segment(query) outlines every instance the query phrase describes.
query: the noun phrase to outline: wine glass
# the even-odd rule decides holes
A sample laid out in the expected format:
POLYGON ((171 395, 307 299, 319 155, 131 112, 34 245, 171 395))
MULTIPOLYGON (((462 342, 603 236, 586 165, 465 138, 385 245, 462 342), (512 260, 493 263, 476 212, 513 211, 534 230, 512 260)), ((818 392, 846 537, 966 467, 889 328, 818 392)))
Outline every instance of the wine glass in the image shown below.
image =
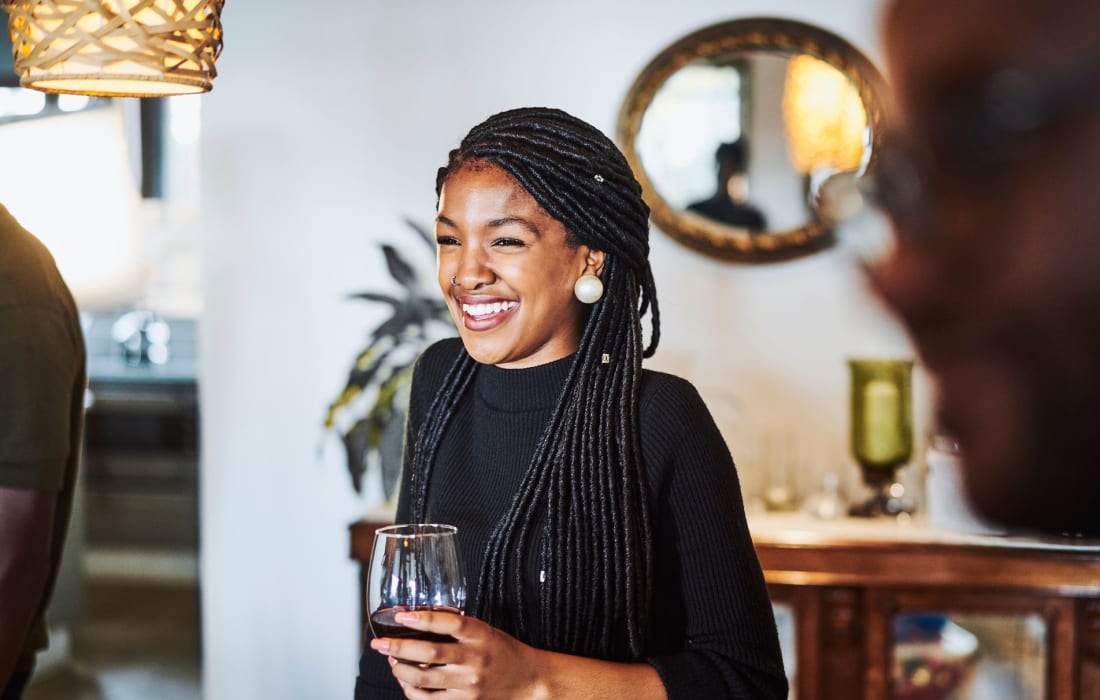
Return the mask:
POLYGON ((445 611, 463 614, 466 600, 466 587, 459 561, 456 543, 457 528, 451 525, 435 524, 400 524, 377 529, 374 542, 368 581, 368 606, 371 629, 376 637, 410 638, 436 642, 454 642, 454 637, 415 630, 393 621, 397 613, 420 610, 445 611))
POLYGON ((850 409, 851 451, 860 466, 864 482, 872 491, 870 498, 851 507, 849 514, 859 516, 896 515, 912 508, 904 495, 904 487, 895 482, 896 471, 911 459, 913 444, 913 428, 911 386, 912 359, 859 358, 849 360, 851 379, 850 409))

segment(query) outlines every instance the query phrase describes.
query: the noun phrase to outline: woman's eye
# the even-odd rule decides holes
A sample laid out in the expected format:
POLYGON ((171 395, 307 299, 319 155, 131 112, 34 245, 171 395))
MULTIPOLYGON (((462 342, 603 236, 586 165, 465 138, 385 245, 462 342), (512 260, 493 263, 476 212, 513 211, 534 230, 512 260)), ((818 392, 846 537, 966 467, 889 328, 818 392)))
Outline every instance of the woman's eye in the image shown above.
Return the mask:
POLYGON ((514 238, 501 238, 494 241, 494 245, 501 246, 521 246, 525 245, 524 241, 514 238))
POLYGON ((452 236, 437 236, 437 245, 444 246, 457 245, 458 243, 457 239, 452 236))

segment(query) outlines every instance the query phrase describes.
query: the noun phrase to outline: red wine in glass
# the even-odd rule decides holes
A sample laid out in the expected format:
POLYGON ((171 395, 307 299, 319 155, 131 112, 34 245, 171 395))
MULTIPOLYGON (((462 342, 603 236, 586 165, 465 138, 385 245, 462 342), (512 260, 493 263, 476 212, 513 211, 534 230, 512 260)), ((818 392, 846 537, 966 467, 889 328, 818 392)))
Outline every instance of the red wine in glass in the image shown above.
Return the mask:
POLYGON ((448 612, 463 615, 461 610, 447 606, 395 606, 374 611, 370 617, 371 627, 377 637, 385 637, 420 640, 439 643, 449 643, 457 641, 453 636, 412 629, 394 621, 395 616, 399 613, 420 610, 426 610, 448 612))

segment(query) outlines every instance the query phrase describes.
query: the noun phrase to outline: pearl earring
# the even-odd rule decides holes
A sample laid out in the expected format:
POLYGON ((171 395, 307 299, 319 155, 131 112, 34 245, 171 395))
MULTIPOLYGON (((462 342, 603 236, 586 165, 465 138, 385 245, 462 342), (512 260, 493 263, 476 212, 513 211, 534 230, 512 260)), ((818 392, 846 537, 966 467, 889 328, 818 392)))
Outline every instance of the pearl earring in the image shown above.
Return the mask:
POLYGON ((574 286, 574 292, 577 299, 583 303, 588 304, 594 304, 602 298, 604 290, 603 284, 599 277, 592 274, 584 274, 576 282, 574 286))

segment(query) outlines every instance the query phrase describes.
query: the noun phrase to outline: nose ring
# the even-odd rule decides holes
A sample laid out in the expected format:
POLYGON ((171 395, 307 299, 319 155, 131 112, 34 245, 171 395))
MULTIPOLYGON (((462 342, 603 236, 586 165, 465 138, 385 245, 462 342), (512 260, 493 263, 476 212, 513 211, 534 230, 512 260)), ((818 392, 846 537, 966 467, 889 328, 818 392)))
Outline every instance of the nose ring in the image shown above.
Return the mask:
POLYGON ((457 286, 458 284, 457 279, 457 275, 452 275, 451 280, 450 279, 452 287, 453 286, 457 286))

